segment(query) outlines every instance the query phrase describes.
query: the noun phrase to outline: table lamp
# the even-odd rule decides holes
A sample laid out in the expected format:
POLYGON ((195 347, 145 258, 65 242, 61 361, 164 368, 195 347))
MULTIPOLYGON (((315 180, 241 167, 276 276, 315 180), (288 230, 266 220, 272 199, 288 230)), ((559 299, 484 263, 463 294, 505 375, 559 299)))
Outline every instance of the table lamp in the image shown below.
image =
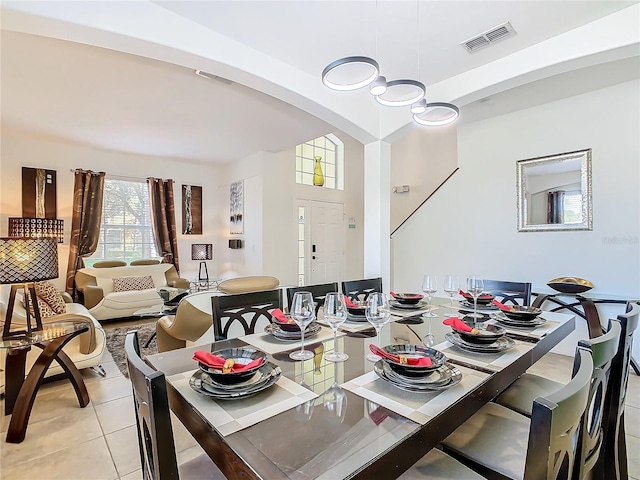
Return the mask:
POLYGON ((3 331, 3 339, 24 335, 31 335, 32 330, 42 330, 42 324, 36 296, 34 282, 58 278, 58 263, 57 238, 2 237, 0 241, 0 284, 11 284, 11 289, 3 331), (17 291, 21 286, 24 290, 24 298, 26 310, 26 322, 27 330, 15 331, 10 331, 13 312, 17 291), (29 301, 33 302, 33 310, 36 322, 36 326, 32 329, 29 301))
POLYGON ((213 244, 192 244, 192 251, 191 256, 192 260, 201 260, 199 267, 198 281, 207 281, 208 283, 209 279, 206 263, 205 260, 212 260, 213 256, 213 244))
POLYGON ((56 238, 58 243, 62 243, 64 234, 64 220, 60 219, 36 218, 14 217, 8 219, 8 237, 51 238, 56 238))

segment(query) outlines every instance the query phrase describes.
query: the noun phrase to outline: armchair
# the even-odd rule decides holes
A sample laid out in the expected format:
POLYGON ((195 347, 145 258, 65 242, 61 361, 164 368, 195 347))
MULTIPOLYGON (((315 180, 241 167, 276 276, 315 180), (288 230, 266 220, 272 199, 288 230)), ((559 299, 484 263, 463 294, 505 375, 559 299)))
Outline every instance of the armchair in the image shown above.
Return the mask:
POLYGON ((159 319, 156 325, 158 351, 162 352, 187 347, 187 342, 198 343, 201 338, 203 342, 214 342, 213 325, 212 297, 226 294, 247 293, 275 289, 279 284, 279 280, 271 276, 249 276, 230 279, 220 283, 218 292, 214 291, 206 291, 189 294, 181 300, 174 315, 168 315, 159 319))

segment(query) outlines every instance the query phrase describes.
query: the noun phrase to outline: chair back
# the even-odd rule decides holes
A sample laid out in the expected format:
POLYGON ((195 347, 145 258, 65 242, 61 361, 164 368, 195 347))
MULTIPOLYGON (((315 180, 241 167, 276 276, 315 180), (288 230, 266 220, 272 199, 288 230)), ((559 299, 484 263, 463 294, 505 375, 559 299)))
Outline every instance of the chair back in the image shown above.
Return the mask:
POLYGON ((545 397, 539 397, 534 400, 530 425, 524 480, 556 480, 572 478, 578 451, 578 440, 583 417, 587 405, 593 369, 593 363, 590 351, 578 346, 576 354, 576 372, 572 379, 559 390, 545 397))
POLYGON ((140 454, 143 476, 143 480, 163 480, 179 478, 165 378, 164 374, 155 370, 145 363, 140 356, 140 349, 138 340, 137 331, 129 331, 125 340, 125 350, 129 375, 132 385, 140 454))
POLYGON ((287 289, 287 303, 290 307, 293 297, 296 292, 307 291, 311 293, 316 304, 316 318, 318 314, 319 308, 324 305, 325 298, 328 293, 338 291, 338 285, 336 281, 332 283, 320 284, 298 287, 292 287, 287 289))
POLYGON ((631 360, 631 354, 634 332, 638 326, 638 321, 640 313, 640 307, 637 303, 628 302, 626 313, 618 315, 616 321, 620 323, 621 333, 617 352, 612 362, 610 382, 608 407, 605 416, 603 466, 605 470, 603 478, 618 480, 628 478, 628 468, 624 416, 626 396, 631 360))
POLYGON ((506 281, 484 280, 484 291, 493 294, 501 303, 508 304, 508 303, 517 304, 528 306, 531 304, 531 296, 532 284, 528 282, 516 282, 506 281))
POLYGON ((265 326, 271 323, 272 318, 270 312, 276 308, 282 308, 282 298, 280 290, 270 290, 265 291, 222 296, 215 296, 211 298, 213 320, 214 340, 217 341, 254 333, 265 326))
POLYGON ((378 277, 379 278, 364 279, 360 280, 346 281, 342 281, 342 290, 343 294, 349 297, 353 302, 362 301, 366 301, 370 293, 377 292, 383 293, 382 278, 378 277))
MULTIPOLYGON (((595 473, 594 468, 601 457, 604 436, 605 416, 608 405, 610 383, 613 360, 617 352, 621 331, 620 323, 616 321, 610 323, 607 333, 592 340, 580 340, 577 346, 587 349, 591 352, 594 366, 589 394, 589 398, 582 426, 580 438, 579 463, 574 472, 574 478, 579 479, 587 478, 590 472, 595 473)), ((574 375, 579 366, 574 364, 574 375)))

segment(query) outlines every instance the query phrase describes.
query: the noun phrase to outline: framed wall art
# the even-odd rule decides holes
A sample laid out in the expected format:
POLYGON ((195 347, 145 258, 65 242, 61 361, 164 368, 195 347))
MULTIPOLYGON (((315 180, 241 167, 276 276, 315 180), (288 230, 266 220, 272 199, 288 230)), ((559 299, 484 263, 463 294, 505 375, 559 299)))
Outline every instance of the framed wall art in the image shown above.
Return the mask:
POLYGON ((243 181, 238 181, 230 184, 230 234, 242 234, 244 229, 243 228, 243 181))
POLYGON ((56 219, 57 215, 56 170, 50 170, 27 167, 22 167, 22 217, 27 218, 39 218, 56 219))
POLYGON ((182 185, 182 220, 183 234, 202 234, 202 186, 182 185))

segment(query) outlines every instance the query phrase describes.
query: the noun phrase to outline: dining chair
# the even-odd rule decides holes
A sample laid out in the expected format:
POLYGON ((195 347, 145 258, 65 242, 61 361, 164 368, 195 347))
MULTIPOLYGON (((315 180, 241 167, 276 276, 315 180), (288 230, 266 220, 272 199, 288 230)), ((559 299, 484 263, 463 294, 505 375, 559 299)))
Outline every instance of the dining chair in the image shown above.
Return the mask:
MULTIPOLYGON (((580 459, 576 472, 576 478, 580 479, 585 478, 590 474, 596 478, 601 478, 603 464, 601 455, 606 425, 605 419, 608 411, 611 407, 610 387, 614 365, 614 360, 618 354, 622 328, 619 321, 613 320, 609 325, 607 333, 594 339, 579 341, 578 347, 591 351, 594 366, 589 397, 589 402, 581 436, 580 459)), ((538 397, 544 396, 561 389, 564 385, 541 376, 525 373, 499 396, 494 401, 499 404, 527 416, 532 416, 533 401, 538 397)), ((576 368, 574 362, 574 374, 576 368)))
POLYGON ((318 314, 319 308, 324 305, 325 297, 329 292, 338 292, 338 285, 336 281, 332 283, 318 284, 299 287, 292 287, 287 289, 287 304, 291 305, 294 294, 301 291, 307 291, 311 293, 316 304, 316 318, 318 314))
POLYGON ((217 341, 255 333, 266 326, 271 323, 272 318, 270 313, 273 309, 282 308, 282 297, 281 290, 269 290, 265 291, 239 294, 234 295, 216 296, 211 298, 212 306, 213 325, 214 339, 217 341))
POLYGON ((430 451, 408 470, 398 477, 397 480, 419 480, 423 479, 436 480, 484 480, 486 478, 458 461, 449 455, 438 449, 435 448, 430 451))
POLYGON ((627 305, 627 312, 616 317, 621 326, 621 336, 617 354, 613 361, 610 381, 610 407, 605 414, 604 452, 603 457, 608 461, 604 462, 604 478, 615 480, 628 479, 628 467, 625 428, 625 411, 626 395, 630 370, 633 335, 638 326, 640 311, 640 304, 630 301, 627 305))
POLYGON ((204 479, 222 480, 226 478, 207 455, 203 454, 178 466, 175 448, 165 377, 163 373, 155 370, 141 359, 137 331, 129 331, 125 339, 125 350, 129 375, 132 386, 143 480, 163 480, 184 478, 197 480, 204 479))
POLYGON ((588 404, 593 367, 591 351, 577 346, 575 360, 576 365, 574 377, 557 392, 536 398, 533 403, 532 414, 529 418, 501 405, 491 402, 484 406, 443 441, 442 446, 444 451, 487 478, 503 478, 531 480, 550 479, 572 479, 580 455, 579 440, 583 418, 588 404))
POLYGON ((531 298, 532 284, 528 282, 520 282, 489 280, 484 280, 484 292, 493 294, 501 303, 508 304, 506 303, 518 304, 528 306, 531 304, 531 298))
POLYGON ((382 278, 378 276, 378 278, 365 279, 348 281, 342 281, 342 290, 343 294, 349 297, 353 301, 366 301, 370 293, 377 292, 383 293, 382 278))

